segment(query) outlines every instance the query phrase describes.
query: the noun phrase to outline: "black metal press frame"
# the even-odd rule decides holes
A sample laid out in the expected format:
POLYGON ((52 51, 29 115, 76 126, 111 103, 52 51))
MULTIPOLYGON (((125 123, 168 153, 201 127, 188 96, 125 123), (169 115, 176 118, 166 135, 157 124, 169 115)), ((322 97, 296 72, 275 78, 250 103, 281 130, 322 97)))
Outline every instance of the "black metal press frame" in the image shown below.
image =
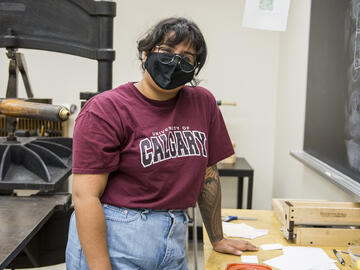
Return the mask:
POLYGON ((115 59, 115 52, 113 48, 113 19, 116 15, 116 3, 111 1, 75 0, 54 0, 50 1, 36 0, 0 0, 0 47, 9 48, 22 48, 43 50, 69 54, 96 60, 98 61, 98 82, 97 91, 101 92, 112 88, 112 64, 115 59))

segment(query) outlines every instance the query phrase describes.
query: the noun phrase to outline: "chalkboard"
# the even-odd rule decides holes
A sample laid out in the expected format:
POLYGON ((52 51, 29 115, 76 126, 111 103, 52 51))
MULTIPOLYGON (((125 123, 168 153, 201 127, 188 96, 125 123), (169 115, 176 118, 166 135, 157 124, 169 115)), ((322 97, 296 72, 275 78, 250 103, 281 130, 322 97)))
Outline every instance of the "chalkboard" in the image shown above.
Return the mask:
MULTIPOLYGON (((354 192, 354 187, 360 188, 360 0, 313 0, 311 6, 311 13, 309 49, 306 107, 304 145, 304 152, 327 165, 340 175, 344 175, 345 182, 349 182, 352 186, 350 191, 354 192)), ((331 172, 324 173, 331 177, 331 172)), ((344 184, 344 182, 337 181, 338 184, 344 184)))

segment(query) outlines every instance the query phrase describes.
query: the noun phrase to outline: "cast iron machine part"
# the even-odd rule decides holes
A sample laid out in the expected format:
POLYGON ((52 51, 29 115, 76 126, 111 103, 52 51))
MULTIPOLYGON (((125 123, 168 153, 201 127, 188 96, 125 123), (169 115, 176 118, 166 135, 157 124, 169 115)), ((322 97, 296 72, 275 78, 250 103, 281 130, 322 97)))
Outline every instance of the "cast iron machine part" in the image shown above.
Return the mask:
MULTIPOLYGON (((6 98, 0 100, 0 114, 7 116, 6 117, 7 138, 0 137, 0 193, 10 193, 15 189, 33 189, 43 191, 58 191, 60 184, 65 183, 65 186, 62 187, 63 191, 67 191, 67 184, 64 180, 69 176, 71 170, 72 138, 56 138, 30 137, 30 132, 16 132, 18 118, 25 118, 36 120, 59 122, 66 121, 70 115, 70 111, 63 106, 48 104, 52 101, 48 99, 34 99, 29 80, 24 55, 15 48, 7 48, 7 55, 9 59, 9 77, 6 95, 6 98), (29 100, 17 99, 18 81, 18 71, 20 70, 29 100), (22 137, 16 136, 20 134, 22 137)), ((9 34, 13 34, 13 31, 8 30, 9 34)))
MULTIPOLYGON (((107 0, 54 0, 50 1, 36 0, 0 0, 0 47, 7 48, 7 55, 10 61, 9 70, 9 79, 6 98, 17 98, 17 74, 21 73, 29 103, 33 101, 31 86, 26 74, 26 64, 23 55, 18 52, 19 48, 33 49, 65 53, 98 61, 98 79, 97 92, 101 92, 112 88, 112 63, 115 58, 115 52, 113 48, 113 19, 116 15, 116 2, 107 0)), ((65 183, 66 178, 71 174, 72 139, 60 137, 17 137, 15 142, 0 136, 0 193, 10 191, 14 189, 36 189, 47 196, 52 193, 56 196, 61 194, 59 183, 65 183), (28 158, 23 158, 26 154, 28 158)), ((22 268, 46 266, 63 262, 67 237, 68 223, 72 209, 61 211, 56 211, 26 247, 7 267, 12 268, 22 268)), ((88 92, 80 94, 90 96, 94 94, 88 92)), ((43 195, 37 194, 35 198, 43 195)), ((10 115, 5 119, 11 119, 10 115)))
POLYGON ((6 115, 8 137, 0 137, 0 197, 14 199, 16 193, 23 189, 30 190, 37 190, 36 195, 30 196, 47 205, 47 198, 52 201, 55 196, 60 197, 61 204, 56 209, 50 218, 27 244, 8 265, 10 269, 46 266, 64 262, 64 251, 66 246, 68 229, 68 222, 73 211, 71 204, 71 195, 67 193, 68 187, 67 178, 71 175, 72 138, 60 137, 17 137, 15 132, 18 117, 43 120, 58 121, 66 121, 69 117, 70 113, 68 109, 62 106, 42 103, 30 102, 23 100, 11 98, 12 99, 0 99, 0 114, 6 115))
MULTIPOLYGON (((68 189, 67 179, 71 172, 72 139, 63 137, 30 137, 28 130, 16 130, 18 118, 25 118, 44 121, 46 123, 67 121, 71 113, 67 108, 57 105, 52 105, 50 99, 35 99, 32 92, 26 66, 24 55, 18 52, 16 48, 7 48, 7 55, 10 61, 9 66, 9 77, 6 95, 7 98, 0 99, 0 114, 6 116, 7 137, 0 137, 0 195, 12 195, 1 197, 10 204, 19 192, 14 190, 28 189, 37 190, 36 195, 29 199, 29 203, 32 203, 31 199, 39 200, 38 207, 42 206, 55 198, 59 198, 61 202, 52 215, 50 219, 15 258, 10 260, 9 268, 35 267, 49 265, 63 262, 66 241, 68 221, 73 210, 71 203, 71 195, 67 193, 68 189), (22 76, 28 100, 17 98, 18 81, 17 79, 19 70, 22 76), (23 137, 18 137, 19 133, 23 137)), ((23 225, 27 224, 25 219, 23 225)))
MULTIPOLYGON (((7 48, 7 55, 10 61, 9 66, 9 77, 6 95, 6 98, 0 100, 0 114, 6 115, 6 120, 7 138, 0 137, 0 193, 11 193, 15 189, 33 189, 43 191, 54 191, 60 187, 60 184, 66 184, 62 187, 63 191, 67 191, 67 184, 64 180, 69 176, 71 170, 72 138, 45 138, 29 137, 29 132, 15 132, 18 118, 27 118, 35 120, 52 121, 59 122, 66 121, 70 115, 70 111, 63 106, 48 104, 52 101, 48 99, 34 99, 30 84, 24 55, 15 48, 7 48), (30 100, 17 99, 18 82, 17 78, 19 69, 22 76, 26 92, 30 100), (18 133, 25 137, 17 137, 18 133)), ((9 35, 14 33, 9 30, 9 35)))
POLYGON ((71 175, 72 138, 60 137, 19 137, 15 136, 17 117, 56 121, 65 121, 71 113, 65 108, 57 105, 29 102, 17 99, 0 99, 0 113, 6 115, 8 133, 8 137, 0 137, 0 197, 14 199, 15 190, 27 189, 39 191, 33 197, 46 204, 48 203, 46 197, 51 200, 56 196, 63 199, 50 218, 23 249, 10 263, 7 267, 14 269, 19 268, 38 267, 56 264, 64 262, 64 252, 67 240, 68 224, 73 208, 71 204, 71 195, 67 193, 68 186, 67 179, 71 175))
POLYGON ((50 138, 40 137, 19 137, 15 136, 17 117, 56 121, 66 121, 71 113, 64 107, 56 105, 31 102, 15 99, 2 99, 0 102, 0 113, 7 116, 8 137, 0 137, 0 190, 27 189, 50 190, 55 190, 56 186, 60 185, 70 173, 71 169, 72 139, 61 137, 50 138))

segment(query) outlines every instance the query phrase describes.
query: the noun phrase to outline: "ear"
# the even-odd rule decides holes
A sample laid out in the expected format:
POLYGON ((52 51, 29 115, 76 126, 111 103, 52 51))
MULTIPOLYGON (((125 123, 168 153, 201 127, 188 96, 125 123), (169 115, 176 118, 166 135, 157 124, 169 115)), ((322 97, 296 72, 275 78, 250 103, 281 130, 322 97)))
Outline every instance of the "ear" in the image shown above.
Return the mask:
POLYGON ((148 53, 149 52, 144 52, 146 51, 142 52, 142 64, 144 65, 147 59, 148 53))

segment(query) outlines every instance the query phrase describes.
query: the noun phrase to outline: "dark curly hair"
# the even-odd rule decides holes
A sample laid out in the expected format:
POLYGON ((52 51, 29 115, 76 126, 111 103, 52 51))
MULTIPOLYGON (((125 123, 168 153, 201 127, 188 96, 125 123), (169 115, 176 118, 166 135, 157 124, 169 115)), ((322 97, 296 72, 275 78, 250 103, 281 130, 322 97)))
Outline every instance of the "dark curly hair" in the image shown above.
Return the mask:
MULTIPOLYGON (((153 50, 155 46, 159 45, 166 40, 166 43, 172 46, 185 42, 185 43, 189 43, 194 47, 196 54, 196 61, 198 64, 197 69, 195 75, 198 75, 204 64, 207 56, 207 47, 203 36, 198 26, 193 22, 185 18, 181 17, 174 17, 162 20, 148 31, 143 38, 138 41, 138 56, 140 60, 143 60, 144 53, 147 54, 153 50)), ((198 81, 194 78, 192 81, 192 85, 197 85, 198 81)), ((142 68, 144 71, 144 66, 142 63, 142 68)))

